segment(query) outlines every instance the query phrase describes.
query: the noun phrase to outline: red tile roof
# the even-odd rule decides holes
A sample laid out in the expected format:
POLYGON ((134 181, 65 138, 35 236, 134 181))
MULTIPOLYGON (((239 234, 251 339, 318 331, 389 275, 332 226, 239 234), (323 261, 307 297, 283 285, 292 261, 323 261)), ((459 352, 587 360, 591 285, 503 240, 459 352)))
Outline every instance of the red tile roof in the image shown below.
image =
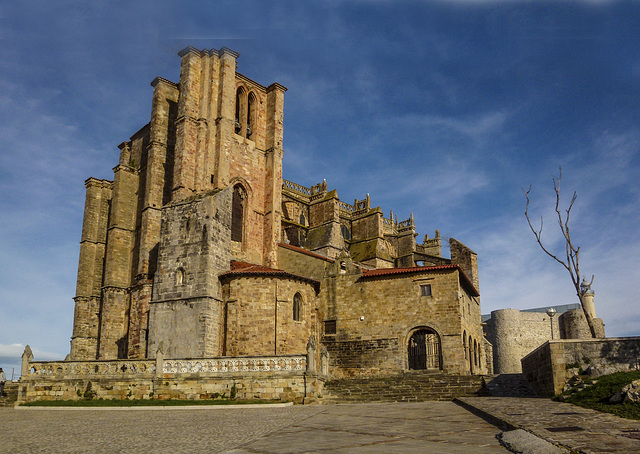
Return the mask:
POLYGON ((414 267, 396 268, 381 268, 370 270, 363 270, 362 278, 369 278, 391 276, 400 274, 421 273, 443 270, 450 270, 455 269, 459 270, 461 283, 466 286, 472 296, 480 296, 478 291, 459 265, 455 264, 445 264, 443 265, 414 267))
POLYGON ((238 261, 231 261, 231 270, 218 275, 220 279, 245 276, 276 276, 294 279, 312 284, 317 291, 319 291, 320 285, 319 281, 302 276, 291 273, 285 271, 251 263, 238 261))

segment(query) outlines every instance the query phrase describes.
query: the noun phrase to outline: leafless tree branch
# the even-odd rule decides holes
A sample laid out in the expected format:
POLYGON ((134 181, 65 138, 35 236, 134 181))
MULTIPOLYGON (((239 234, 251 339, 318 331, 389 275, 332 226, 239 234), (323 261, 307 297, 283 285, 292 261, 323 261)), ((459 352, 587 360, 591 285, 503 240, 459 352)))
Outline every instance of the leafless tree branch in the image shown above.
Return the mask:
MULTIPOLYGON (((542 240, 543 220, 541 216, 539 229, 534 228, 529 214, 530 196, 532 185, 527 189, 522 188, 526 198, 525 215, 530 228, 535 237, 537 242, 543 251, 566 269, 569 273, 578 297, 582 305, 592 336, 596 337, 594 322, 589 312, 584 307, 583 298, 585 290, 580 287, 580 266, 579 261, 580 247, 575 247, 572 242, 570 232, 570 225, 571 211, 577 198, 577 193, 574 191, 572 198, 567 208, 563 214, 560 208, 561 202, 560 191, 562 175, 562 171, 560 166, 558 176, 553 176, 553 187, 556 195, 555 210, 557 216, 558 224, 565 241, 565 258, 561 259, 544 245, 542 240)), ((588 290, 593 282, 594 276, 592 276, 591 282, 587 288, 588 290)))

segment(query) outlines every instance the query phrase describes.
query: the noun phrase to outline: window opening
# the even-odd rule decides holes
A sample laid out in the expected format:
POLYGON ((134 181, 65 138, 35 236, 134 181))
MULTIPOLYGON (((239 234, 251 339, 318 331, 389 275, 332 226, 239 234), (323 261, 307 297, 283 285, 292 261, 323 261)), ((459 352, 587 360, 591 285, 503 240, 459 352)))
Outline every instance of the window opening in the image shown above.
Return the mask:
POLYGON ((241 185, 236 185, 234 188, 232 203, 231 237, 231 241, 241 242, 243 237, 243 233, 244 211, 246 203, 246 195, 241 185))
POLYGON ((251 138, 255 129, 255 125, 254 125, 256 114, 255 110, 256 108, 256 98, 254 93, 250 93, 248 97, 247 120, 246 133, 246 137, 251 138))
POLYGON ((242 132, 243 115, 244 107, 245 93, 243 87, 238 87, 236 94, 236 100, 235 123, 235 127, 234 129, 236 134, 241 134, 242 132))
POLYGON ((293 302, 293 320, 296 321, 300 321, 301 319, 301 314, 302 298, 299 292, 294 295, 293 302))
POLYGON ((423 284, 421 285, 420 286, 421 292, 421 296, 430 296, 432 295, 431 284, 423 284))
POLYGON ((332 335, 336 334, 337 331, 336 320, 328 320, 324 321, 324 331, 325 335, 332 335))
POLYGON ((463 344, 465 359, 466 361, 468 358, 467 340, 466 338, 466 331, 463 331, 463 344))

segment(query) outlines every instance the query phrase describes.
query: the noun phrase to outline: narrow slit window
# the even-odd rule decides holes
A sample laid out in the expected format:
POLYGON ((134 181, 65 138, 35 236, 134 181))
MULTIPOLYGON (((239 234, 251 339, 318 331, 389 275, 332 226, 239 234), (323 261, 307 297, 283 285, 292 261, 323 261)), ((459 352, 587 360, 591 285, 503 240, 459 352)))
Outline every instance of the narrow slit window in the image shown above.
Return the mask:
POLYGON ((302 298, 299 292, 294 295, 293 302, 293 320, 296 321, 301 321, 301 320, 302 298))

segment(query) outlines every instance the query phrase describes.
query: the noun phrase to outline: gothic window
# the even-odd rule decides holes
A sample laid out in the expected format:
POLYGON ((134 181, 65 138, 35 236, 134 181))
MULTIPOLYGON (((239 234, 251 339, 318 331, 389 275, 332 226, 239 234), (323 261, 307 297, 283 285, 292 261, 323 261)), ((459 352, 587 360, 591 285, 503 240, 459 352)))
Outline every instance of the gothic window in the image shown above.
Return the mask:
POLYGON ((246 94, 245 90, 241 87, 239 87, 236 92, 236 96, 235 123, 234 130, 236 134, 242 135, 242 127, 245 121, 244 115, 245 109, 246 98, 246 94))
POLYGON ((255 132, 256 110, 257 100, 255 95, 252 91, 248 97, 247 115, 246 136, 247 138, 251 138, 255 132))
POLYGON ((302 225, 306 225, 306 219, 304 215, 305 214, 300 214, 299 223, 302 225))
POLYGON ((238 184, 234 188, 232 203, 231 237, 231 241, 242 242, 243 236, 243 230, 244 216, 246 205, 246 194, 242 186, 238 184))
POLYGON ((296 321, 300 321, 301 319, 302 301, 302 297, 299 292, 294 295, 293 302, 293 320, 296 321))

